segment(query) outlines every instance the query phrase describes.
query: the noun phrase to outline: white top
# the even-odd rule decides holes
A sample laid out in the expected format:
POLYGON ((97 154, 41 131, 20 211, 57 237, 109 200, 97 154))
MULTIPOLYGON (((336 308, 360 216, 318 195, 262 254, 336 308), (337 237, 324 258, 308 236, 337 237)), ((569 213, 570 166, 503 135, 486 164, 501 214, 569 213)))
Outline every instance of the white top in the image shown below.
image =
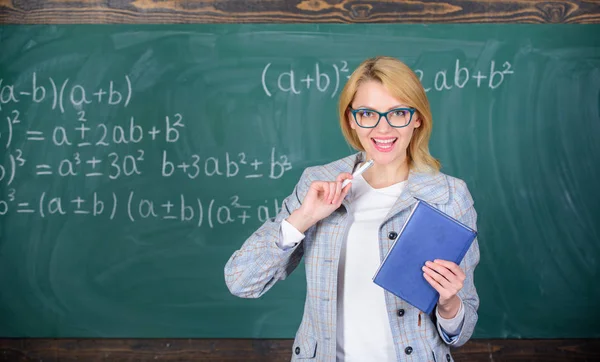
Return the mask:
MULTIPOLYGON (((349 216, 351 221, 347 237, 341 249, 338 271, 337 310, 337 362, 367 361, 397 361, 395 350, 386 307, 384 289, 375 284, 372 279, 381 262, 379 251, 379 229, 385 217, 400 195, 406 183, 402 182, 384 188, 374 189, 360 175, 353 179, 351 192, 348 197, 352 197, 353 201, 349 216)), ((278 246, 285 249, 293 247, 305 237, 284 219, 282 223, 282 241, 278 246)), ((457 335, 460 331, 464 317, 462 302, 458 314, 452 319, 441 318, 436 309, 438 323, 449 336, 457 335)))

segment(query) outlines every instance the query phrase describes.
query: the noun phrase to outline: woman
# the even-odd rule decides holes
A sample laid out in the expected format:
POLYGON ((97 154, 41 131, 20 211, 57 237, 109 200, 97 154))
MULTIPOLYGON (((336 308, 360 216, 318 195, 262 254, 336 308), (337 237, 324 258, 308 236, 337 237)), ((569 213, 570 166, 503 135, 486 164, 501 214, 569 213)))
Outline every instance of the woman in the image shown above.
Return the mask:
POLYGON ((476 324, 479 301, 473 282, 473 272, 479 260, 478 244, 475 240, 460 265, 438 259, 423 266, 423 277, 441 294, 434 313, 427 315, 374 284, 371 279, 418 199, 422 199, 476 230, 476 214, 471 196, 464 182, 439 172, 440 163, 429 154, 428 143, 432 128, 431 110, 425 92, 417 77, 405 64, 394 58, 378 57, 364 61, 353 73, 341 93, 339 106, 340 124, 344 137, 359 153, 325 165, 307 168, 290 196, 284 200, 281 211, 274 220, 267 221, 232 255, 225 268, 226 283, 233 294, 247 298, 257 298, 294 270, 301 258, 305 258, 307 294, 303 318, 293 345, 292 360, 309 359, 322 361, 452 361, 448 346, 460 346, 470 338, 476 324), (375 165, 353 180, 352 172, 368 160, 373 160, 375 165), (351 183, 342 189, 342 181, 352 179, 351 183))

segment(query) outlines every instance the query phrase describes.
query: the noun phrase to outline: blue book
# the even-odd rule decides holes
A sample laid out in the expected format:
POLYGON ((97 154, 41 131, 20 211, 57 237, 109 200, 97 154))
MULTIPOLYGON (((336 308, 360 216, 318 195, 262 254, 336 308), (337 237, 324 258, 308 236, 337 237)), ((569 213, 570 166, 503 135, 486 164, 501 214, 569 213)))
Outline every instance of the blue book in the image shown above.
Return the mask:
POLYGON ((425 313, 430 314, 435 306, 439 298, 439 294, 424 278, 422 268, 428 260, 441 259, 460 263, 476 236, 477 232, 446 214, 423 201, 418 200, 406 222, 374 276, 373 281, 384 289, 409 303, 425 313))

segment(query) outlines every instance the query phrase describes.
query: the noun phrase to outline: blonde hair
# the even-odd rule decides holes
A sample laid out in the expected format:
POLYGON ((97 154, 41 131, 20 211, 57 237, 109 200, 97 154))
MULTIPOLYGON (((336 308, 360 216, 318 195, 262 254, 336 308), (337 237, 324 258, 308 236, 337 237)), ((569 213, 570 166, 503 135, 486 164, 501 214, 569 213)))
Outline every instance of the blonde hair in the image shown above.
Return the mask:
POLYGON ((361 63, 354 71, 341 92, 339 100, 339 120, 343 135, 347 142, 355 149, 360 151, 364 150, 355 131, 350 126, 348 116, 349 112, 348 108, 354 98, 358 88, 363 83, 369 81, 378 81, 387 89, 390 94, 408 106, 416 109, 415 116, 421 120, 421 126, 415 129, 407 150, 408 163, 410 168, 426 171, 439 171, 441 166, 439 161, 430 155, 428 145, 432 129, 432 117, 429 102, 424 89, 418 77, 407 65, 395 58, 381 56, 368 59, 361 63))

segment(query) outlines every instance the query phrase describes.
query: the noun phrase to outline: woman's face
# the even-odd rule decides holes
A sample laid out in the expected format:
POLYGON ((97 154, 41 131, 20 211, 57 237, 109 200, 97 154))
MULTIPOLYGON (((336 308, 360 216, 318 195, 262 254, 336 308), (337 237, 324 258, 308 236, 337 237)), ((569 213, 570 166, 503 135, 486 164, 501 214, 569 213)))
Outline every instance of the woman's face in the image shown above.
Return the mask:
MULTIPOLYGON (((398 128, 392 127, 382 116, 375 128, 363 128, 358 125, 350 111, 348 111, 347 116, 351 128, 355 130, 361 143, 367 154, 367 159, 373 159, 377 164, 398 166, 406 161, 407 149, 415 128, 422 124, 415 111, 408 126, 398 128)), ((350 105, 351 109, 374 110, 382 113, 399 108, 407 108, 407 105, 394 98, 380 82, 374 81, 367 81, 360 85, 353 100, 350 105)), ((368 117, 372 117, 376 120, 380 116, 376 113, 362 112, 358 114, 368 117)), ((388 113, 389 118, 402 116, 402 112, 388 113)), ((403 115, 410 118, 407 113, 403 115)))

